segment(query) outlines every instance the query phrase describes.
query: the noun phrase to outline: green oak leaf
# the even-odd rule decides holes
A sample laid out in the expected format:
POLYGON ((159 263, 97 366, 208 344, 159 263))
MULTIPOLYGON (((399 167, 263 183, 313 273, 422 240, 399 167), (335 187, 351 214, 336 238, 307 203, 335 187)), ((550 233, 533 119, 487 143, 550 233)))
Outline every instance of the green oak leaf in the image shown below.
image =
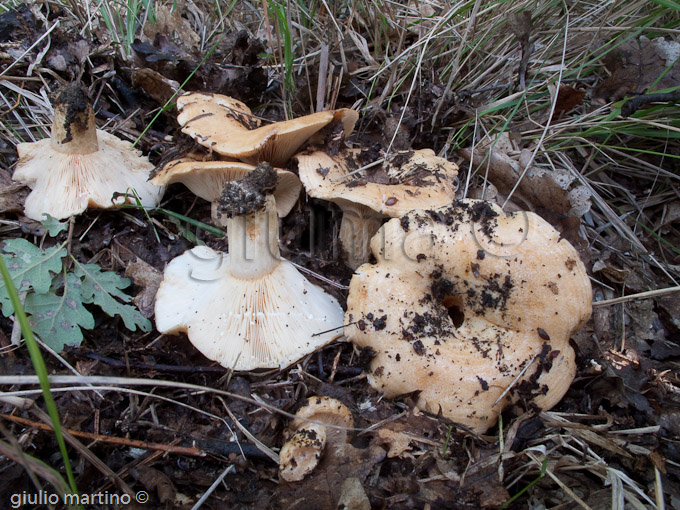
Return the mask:
POLYGON ((82 285, 81 280, 73 274, 66 274, 61 296, 51 292, 44 294, 31 293, 27 296, 24 307, 26 312, 30 314, 29 321, 32 330, 49 346, 58 352, 68 345, 79 345, 83 339, 81 328, 92 329, 95 325, 93 315, 83 306, 82 285))
POLYGON ((100 307, 105 313, 112 317, 117 315, 122 318, 127 329, 133 331, 138 327, 143 331, 151 331, 151 322, 143 316, 136 307, 124 303, 130 302, 131 298, 120 290, 130 286, 130 281, 113 272, 103 272, 97 264, 82 264, 73 259, 75 263, 74 274, 82 280, 82 289, 83 303, 93 303, 100 307))
MULTIPOLYGON (((18 238, 6 240, 0 243, 0 248, 12 280, 18 292, 23 292, 33 289, 36 293, 44 294, 49 291, 53 277, 51 273, 59 273, 62 268, 62 260, 67 254, 63 245, 58 245, 44 250, 23 239, 18 238)), ((11 316, 14 312, 4 281, 0 280, 0 302, 2 306, 2 313, 6 316, 11 316)))
POLYGON ((41 222, 50 237, 55 237, 61 232, 67 229, 69 225, 68 221, 61 222, 47 213, 43 213, 43 215, 46 219, 41 222))

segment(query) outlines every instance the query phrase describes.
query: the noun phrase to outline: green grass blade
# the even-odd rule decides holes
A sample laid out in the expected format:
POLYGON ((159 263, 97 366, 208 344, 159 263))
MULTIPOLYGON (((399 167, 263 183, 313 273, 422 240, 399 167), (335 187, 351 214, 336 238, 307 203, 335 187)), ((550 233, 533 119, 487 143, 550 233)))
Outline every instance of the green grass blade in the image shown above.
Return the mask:
POLYGON ((40 385, 47 410, 50 417, 65 467, 68 480, 71 490, 74 494, 78 493, 65 442, 61 430, 59 414, 55 402, 51 393, 47 370, 38 345, 30 328, 29 323, 10 276, 3 256, 0 254, 0 271, 15 312, 15 318, 19 321, 34 368, 40 382, 40 385))

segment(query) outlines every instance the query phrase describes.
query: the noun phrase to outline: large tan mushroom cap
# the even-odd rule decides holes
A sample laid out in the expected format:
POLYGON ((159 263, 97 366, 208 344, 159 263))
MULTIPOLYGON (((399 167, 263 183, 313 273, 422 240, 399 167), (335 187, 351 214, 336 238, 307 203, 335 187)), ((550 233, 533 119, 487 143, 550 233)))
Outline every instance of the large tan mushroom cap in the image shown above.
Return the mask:
MULTIPOLYGON (((227 182, 242 178, 256 167, 247 163, 226 161, 200 161, 188 158, 183 158, 168 163, 150 181, 157 185, 167 185, 177 182, 183 183, 196 195, 205 200, 214 203, 219 199, 223 188, 227 182)), ((288 214, 299 198, 302 183, 294 173, 280 169, 276 169, 279 180, 274 194, 279 217, 283 217, 288 214)))
POLYGON ((370 240, 386 216, 399 217, 414 209, 442 207, 453 202, 456 188, 455 181, 458 171, 457 165, 437 156, 429 149, 400 152, 388 162, 379 167, 347 177, 343 177, 362 167, 362 149, 346 149, 334 157, 320 151, 296 154, 300 178, 308 194, 313 197, 336 202, 343 210, 340 238, 347 253, 349 265, 354 268, 368 260, 368 247, 370 240))
POLYGON ((165 189, 147 182, 154 165, 128 142, 96 128, 92 108, 84 94, 78 87, 69 86, 57 98, 51 138, 32 143, 23 143, 18 145, 19 162, 13 175, 13 179, 29 186, 32 190, 25 202, 25 215, 41 222, 45 213, 59 219, 84 212, 88 207, 99 208, 110 208, 124 203, 136 203, 136 198, 132 192, 134 190, 144 206, 157 206, 165 189), (122 196, 114 200, 114 194, 123 195, 127 193, 127 200, 122 196))
POLYGON ((182 131, 192 137, 200 144, 224 156, 232 157, 249 163, 268 162, 274 166, 283 166, 298 149, 313 135, 333 121, 342 123, 346 135, 350 134, 358 117, 357 112, 347 109, 320 112, 290 120, 260 126, 260 121, 252 115, 251 111, 244 103, 224 95, 190 92, 178 98, 177 105, 179 110, 178 121, 182 126, 182 131))
POLYGON ((373 387, 391 397, 419 390, 419 407, 466 425, 481 433, 494 424, 500 412, 509 403, 520 399, 546 409, 555 405, 566 392, 575 374, 574 352, 568 343, 571 336, 591 315, 591 286, 584 267, 576 251, 553 227, 533 213, 521 213, 505 216, 499 207, 483 201, 461 200, 448 207, 425 211, 415 211, 386 223, 370 243, 378 264, 360 266, 350 284, 345 333, 354 344, 371 347, 378 353, 372 362, 369 380, 373 387))

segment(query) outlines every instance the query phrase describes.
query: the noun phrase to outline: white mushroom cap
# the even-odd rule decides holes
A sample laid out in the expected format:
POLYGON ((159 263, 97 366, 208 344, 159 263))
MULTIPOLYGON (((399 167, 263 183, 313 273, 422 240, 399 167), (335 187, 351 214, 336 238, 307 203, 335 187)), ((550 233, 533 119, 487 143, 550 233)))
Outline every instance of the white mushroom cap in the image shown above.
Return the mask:
POLYGON ((552 407, 563 397, 575 375, 574 351, 569 344, 569 336, 583 325, 591 314, 591 289, 588 277, 576 250, 549 224, 533 213, 517 213, 505 216, 499 207, 483 201, 461 200, 448 207, 425 211, 413 211, 400 219, 388 221, 370 243, 378 264, 360 266, 350 284, 345 333, 356 345, 372 347, 377 353, 372 362, 369 381, 373 387, 391 397, 419 390, 419 408, 435 413, 441 411, 444 416, 482 432, 492 426, 505 406, 520 399, 546 409, 552 407))
POLYGON ((127 203, 136 203, 133 188, 144 206, 157 206, 165 189, 147 182, 154 166, 127 142, 96 128, 91 105, 79 87, 70 86, 56 98, 51 138, 32 143, 23 143, 18 145, 19 162, 12 178, 33 188, 25 203, 25 213, 27 217, 40 221, 44 220, 43 214, 47 213, 56 218, 61 219, 84 212, 88 207, 99 208, 111 208, 124 202, 123 196, 113 201, 114 194, 127 195, 127 203))
POLYGON ((193 345, 208 358, 235 370, 251 370, 259 368, 284 368, 329 342, 341 334, 343 311, 336 300, 302 276, 290 262, 280 258, 278 250, 278 224, 273 197, 268 196, 264 211, 230 219, 227 226, 230 254, 224 255, 204 246, 199 246, 172 260, 165 269, 164 276, 156 297, 155 318, 158 331, 164 333, 186 332, 193 345))
POLYGON ((345 109, 320 112, 290 120, 260 126, 260 121, 252 115, 251 110, 242 102, 224 95, 190 92, 178 98, 177 105, 179 110, 178 121, 182 126, 182 131, 192 137, 199 143, 223 156, 233 157, 249 163, 268 162, 275 166, 284 165, 290 158, 309 138, 331 122, 342 122, 346 136, 350 134, 358 117, 357 111, 345 109))
MULTIPOLYGON (((201 161, 188 158, 182 158, 168 163, 151 179, 152 183, 159 185, 167 185, 177 182, 183 183, 196 195, 205 200, 215 203, 219 200, 222 190, 227 182, 242 178, 256 167, 247 163, 228 161, 201 161)), ((277 212, 280 217, 286 216, 298 200, 301 188, 301 183, 299 179, 293 172, 275 168, 279 181, 273 194, 276 200, 277 212)))
POLYGON ((379 167, 381 182, 374 182, 366 178, 369 173, 365 171, 346 178, 344 176, 362 167, 361 149, 347 149, 332 157, 322 151, 296 154, 300 178, 308 194, 312 197, 332 201, 340 206, 343 211, 340 233, 340 238, 347 253, 349 266, 355 268, 368 260, 369 242, 386 216, 399 217, 414 209, 435 208, 449 204, 454 200, 456 186, 455 181, 458 171, 457 165, 437 156, 429 149, 400 152, 388 162, 379 167))
POLYGON ((229 271, 229 257, 204 246, 198 246, 171 261, 164 272, 164 277, 156 297, 156 326, 159 332, 172 334, 186 332, 194 346, 208 358, 235 370, 251 370, 259 368, 284 368, 336 338, 340 330, 324 333, 320 333, 342 324, 343 312, 337 301, 304 278, 289 261, 282 260, 271 273, 255 281, 233 277, 229 271))
POLYGON ((330 397, 322 396, 315 396, 307 399, 295 415, 295 419, 289 424, 289 432, 291 436, 284 444, 279 455, 279 473, 281 478, 289 483, 299 481, 312 472, 317 465, 327 444, 337 444, 346 443, 348 436, 348 429, 353 428, 354 422, 351 411, 341 402, 330 397))

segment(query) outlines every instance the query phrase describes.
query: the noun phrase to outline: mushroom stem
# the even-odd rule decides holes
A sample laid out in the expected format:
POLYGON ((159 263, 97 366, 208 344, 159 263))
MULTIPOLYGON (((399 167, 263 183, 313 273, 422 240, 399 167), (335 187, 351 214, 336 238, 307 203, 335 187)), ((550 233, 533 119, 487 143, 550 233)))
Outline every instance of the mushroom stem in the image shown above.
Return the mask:
POLYGON ((229 246, 229 270, 233 277, 244 279, 256 279, 271 273, 281 261, 278 244, 278 218, 275 200, 270 194, 266 199, 264 210, 240 216, 234 216, 227 220, 227 227, 229 246))
POLYGON ((347 264, 353 269, 368 261, 370 249, 370 241, 379 229, 385 216, 372 210, 371 208, 358 204, 346 205, 340 202, 340 206, 343 211, 339 235, 343 249, 347 258, 347 264))
POLYGON ((91 103, 84 90, 76 84, 70 84, 59 93, 54 102, 54 116, 51 129, 51 144, 55 151, 67 154, 90 154, 98 151, 98 144, 95 119, 91 103))

